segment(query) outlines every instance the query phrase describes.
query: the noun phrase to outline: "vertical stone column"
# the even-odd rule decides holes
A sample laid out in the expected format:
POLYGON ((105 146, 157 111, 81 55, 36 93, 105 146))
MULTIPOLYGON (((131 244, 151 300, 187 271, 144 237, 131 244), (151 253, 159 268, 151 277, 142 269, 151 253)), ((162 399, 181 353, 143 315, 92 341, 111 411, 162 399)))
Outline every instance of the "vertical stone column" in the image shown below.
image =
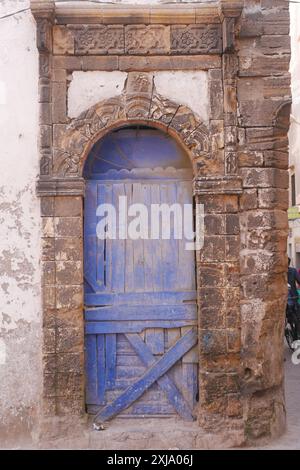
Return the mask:
POLYGON ((261 0, 259 9, 255 0, 248 2, 238 26, 239 74, 237 85, 239 109, 239 145, 238 149, 239 173, 243 180, 243 193, 240 202, 241 252, 240 260, 241 276, 242 364, 243 368, 242 381, 245 433, 248 442, 255 443, 259 440, 277 436, 285 429, 285 410, 283 385, 283 348, 285 307, 287 290, 286 284, 287 260, 286 254, 288 182, 287 164, 288 166, 287 143, 288 121, 282 126, 280 131, 276 129, 276 122, 283 106, 290 100, 289 53, 289 20, 288 3, 283 0, 271 1, 261 0))
POLYGON ((44 363, 43 392, 44 416, 82 413, 84 409, 83 322, 83 266, 82 205, 83 185, 81 180, 75 179, 71 181, 55 178, 53 174, 53 151, 62 151, 53 147, 53 130, 67 122, 66 110, 67 74, 65 69, 52 69, 53 52, 57 52, 57 28, 53 26, 55 5, 53 1, 32 1, 31 8, 37 23, 37 45, 39 52, 39 90, 40 112, 40 139, 39 143, 40 159, 40 172, 37 190, 41 198, 42 232, 42 248, 43 326, 44 340, 43 357, 44 363), (55 38, 53 42, 53 29, 55 38))
POLYGON ((42 255, 43 267, 44 315, 43 323, 44 333, 44 415, 79 414, 84 411, 83 332, 83 295, 82 200, 81 196, 56 195, 41 198, 43 229, 43 251, 42 255))
POLYGON ((41 2, 31 2, 31 9, 36 20, 37 26, 37 46, 39 53, 39 81, 40 125, 39 149, 40 155, 40 177, 49 178, 52 173, 52 112, 51 99, 52 57, 52 29, 54 18, 54 12, 55 6, 54 1, 44 1, 41 8, 41 2))
POLYGON ((238 199, 241 192, 241 183, 238 177, 228 177, 199 178, 195 179, 195 188, 196 202, 204 204, 205 215, 204 224, 204 246, 198 254, 197 265, 198 301, 199 309, 200 387, 200 403, 199 418, 200 424, 208 430, 221 433, 226 429, 231 431, 233 436, 238 433, 237 442, 242 442, 243 438, 242 411, 240 384, 241 367, 240 362, 240 316, 239 293, 239 208, 238 199))

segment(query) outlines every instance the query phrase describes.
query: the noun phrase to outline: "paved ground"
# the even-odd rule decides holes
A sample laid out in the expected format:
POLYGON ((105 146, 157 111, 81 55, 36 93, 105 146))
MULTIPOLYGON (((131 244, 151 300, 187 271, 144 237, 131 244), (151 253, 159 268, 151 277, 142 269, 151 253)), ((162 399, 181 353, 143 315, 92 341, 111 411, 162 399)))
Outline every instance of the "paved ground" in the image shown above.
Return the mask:
POLYGON ((286 372, 285 376, 287 417, 287 432, 281 438, 269 445, 261 448, 264 449, 295 449, 300 450, 300 364, 294 365, 291 360, 291 354, 287 348, 285 354, 285 366, 286 372))
MULTIPOLYGON (((40 447, 44 449, 98 449, 139 450, 144 448, 153 449, 210 449, 212 440, 216 442, 213 448, 222 449, 233 445, 223 436, 219 439, 215 436, 213 437, 200 430, 196 423, 185 423, 180 420, 173 422, 166 420, 157 427, 157 420, 149 420, 145 421, 133 420, 125 425, 124 420, 116 420, 110 423, 105 431, 93 431, 91 424, 86 423, 73 434, 69 424, 66 428, 62 439, 47 439, 47 444, 34 447, 25 445, 16 448, 36 448, 40 447)), ((281 438, 269 445, 259 448, 262 449, 296 449, 300 450, 300 365, 294 365, 291 360, 291 354, 287 348, 285 352, 287 425, 287 432, 281 438)), ((58 432, 55 424, 53 430, 53 437, 58 432)), ((58 424, 64 427, 64 419, 58 424)), ((235 438, 231 436, 230 441, 235 438)))

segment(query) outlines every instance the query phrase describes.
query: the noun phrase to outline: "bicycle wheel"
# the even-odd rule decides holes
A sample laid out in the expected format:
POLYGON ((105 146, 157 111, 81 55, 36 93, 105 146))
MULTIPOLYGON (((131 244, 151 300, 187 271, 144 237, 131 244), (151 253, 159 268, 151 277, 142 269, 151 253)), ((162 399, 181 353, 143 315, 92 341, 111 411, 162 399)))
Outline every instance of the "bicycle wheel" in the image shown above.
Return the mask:
POLYGON ((287 320, 286 319, 285 326, 285 335, 286 341, 288 346, 291 351, 295 351, 294 350, 292 346, 292 345, 294 341, 294 333, 293 328, 287 320))

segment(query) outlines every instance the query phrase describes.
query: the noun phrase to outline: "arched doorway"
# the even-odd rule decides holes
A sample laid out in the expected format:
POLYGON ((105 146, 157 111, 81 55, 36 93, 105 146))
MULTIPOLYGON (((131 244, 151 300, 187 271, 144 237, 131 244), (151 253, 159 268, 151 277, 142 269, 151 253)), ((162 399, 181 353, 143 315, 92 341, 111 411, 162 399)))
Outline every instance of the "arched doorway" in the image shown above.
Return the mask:
POLYGON ((195 252, 186 248, 186 239, 177 234, 182 217, 176 209, 192 207, 192 170, 189 158, 181 147, 168 135, 154 128, 142 126, 127 126, 109 133, 94 145, 85 163, 84 174, 86 185, 84 228, 85 325, 86 404, 88 413, 97 414, 97 421, 101 422, 114 417, 166 417, 178 415, 187 420, 193 420, 193 409, 198 396, 197 317, 195 268, 195 252), (157 237, 152 235, 152 205, 162 206, 170 208, 170 234, 164 234, 162 218, 157 237), (139 223, 135 225, 137 236, 129 236, 131 208, 134 203, 138 211, 148 210, 142 231, 139 223), (109 207, 101 204, 110 205, 116 209, 115 226, 102 224, 109 207), (126 221, 120 214, 124 207, 126 201, 126 221), (100 227, 104 228, 104 235, 99 235, 100 227), (146 238, 142 233, 147 226, 146 238))

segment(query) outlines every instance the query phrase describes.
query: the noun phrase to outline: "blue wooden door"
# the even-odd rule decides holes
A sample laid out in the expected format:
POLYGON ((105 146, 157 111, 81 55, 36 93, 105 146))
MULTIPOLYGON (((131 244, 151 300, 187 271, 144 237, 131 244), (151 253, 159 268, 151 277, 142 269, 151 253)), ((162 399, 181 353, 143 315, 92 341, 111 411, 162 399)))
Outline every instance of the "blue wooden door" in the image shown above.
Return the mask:
POLYGON ((96 225, 99 220, 96 216, 96 208, 101 203, 113 203, 118 207, 118 196, 127 196, 128 204, 175 203, 187 204, 192 202, 192 182, 175 178, 164 179, 132 180, 124 179, 88 181, 86 186, 84 234, 85 238, 85 326, 86 401, 88 413, 97 414, 98 421, 105 421, 115 416, 124 417, 150 417, 178 415, 187 420, 193 420, 193 410, 197 396, 197 314, 195 284, 195 252, 185 250, 185 241, 173 239, 139 240, 101 240, 96 237, 96 225))

